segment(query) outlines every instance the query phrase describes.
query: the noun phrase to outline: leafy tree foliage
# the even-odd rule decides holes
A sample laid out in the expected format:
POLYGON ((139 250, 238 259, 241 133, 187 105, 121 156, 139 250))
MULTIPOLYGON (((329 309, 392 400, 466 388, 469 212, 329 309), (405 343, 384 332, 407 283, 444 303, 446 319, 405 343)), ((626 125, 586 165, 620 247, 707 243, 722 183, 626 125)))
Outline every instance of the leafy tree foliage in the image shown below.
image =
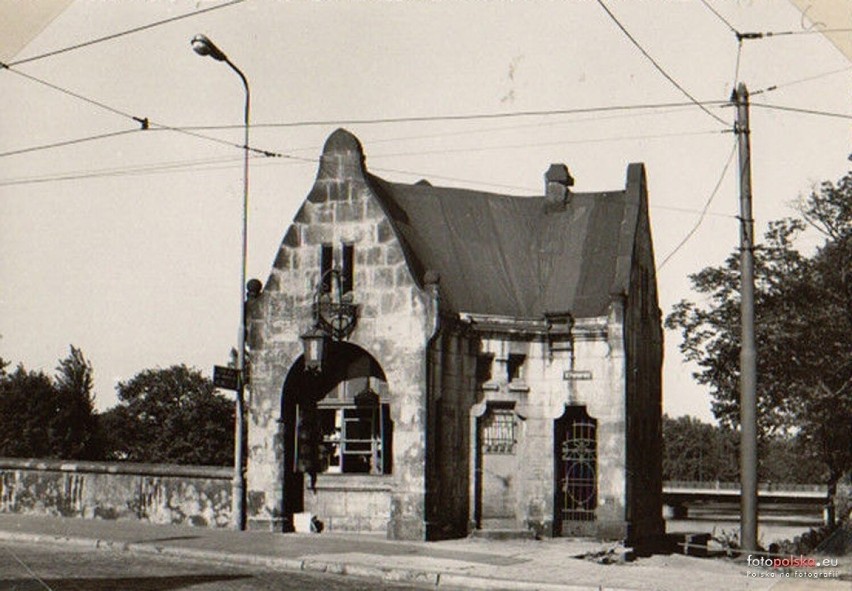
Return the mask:
POLYGON ((33 457, 42 458, 57 457, 52 448, 50 426, 56 414, 56 392, 49 376, 39 371, 27 371, 21 364, 13 371, 5 375, 0 384, 0 454, 11 457, 33 457))
MULTIPOLYGON (((763 440, 786 434, 796 435, 801 452, 799 462, 817 460, 824 466, 823 478, 832 488, 852 464, 852 288, 852 172, 835 184, 825 181, 800 204, 800 217, 771 222, 763 244, 755 247, 755 288, 756 338, 758 357, 758 427, 763 440), (793 246, 797 236, 809 225, 823 235, 824 243, 810 256, 804 255, 793 246)), ((738 427, 739 419, 740 282, 739 258, 735 252, 720 266, 706 268, 690 277, 694 289, 702 296, 703 304, 681 301, 666 320, 667 327, 683 331, 681 351, 701 369, 693 376, 711 389, 714 414, 725 427, 738 427)))
POLYGON ((103 452, 92 396, 92 368, 80 350, 72 345, 68 357, 60 361, 55 380, 40 371, 27 371, 21 364, 10 374, 5 369, 6 363, 0 360, 0 456, 70 459, 99 459, 103 452))
POLYGON ((221 395, 217 394, 211 380, 202 376, 200 372, 182 365, 176 365, 166 369, 150 369, 142 371, 128 381, 119 383, 117 389, 119 404, 101 416, 103 428, 107 438, 110 458, 141 462, 191 464, 232 465, 234 444, 234 403, 221 395))
MULTIPOLYGON (((712 425, 688 416, 673 418, 663 415, 663 464, 664 480, 716 482, 735 482, 739 480, 739 433, 727 427, 712 425)), ((821 482, 825 466, 821 462, 803 461, 807 454, 802 441, 796 438, 787 436, 764 437, 760 444, 759 478, 760 482, 796 484, 809 484, 821 482)))
POLYGON ((663 420, 663 480, 692 481, 714 481, 729 482, 738 480, 736 435, 730 429, 722 429, 689 416, 674 418, 664 415, 663 420))
POLYGON ((93 371, 91 363, 85 359, 81 350, 71 345, 69 356, 60 361, 54 381, 57 401, 57 413, 54 423, 56 427, 54 431, 56 452, 60 458, 85 459, 94 460, 103 457, 103 439, 99 428, 97 415, 94 409, 93 380, 93 371))

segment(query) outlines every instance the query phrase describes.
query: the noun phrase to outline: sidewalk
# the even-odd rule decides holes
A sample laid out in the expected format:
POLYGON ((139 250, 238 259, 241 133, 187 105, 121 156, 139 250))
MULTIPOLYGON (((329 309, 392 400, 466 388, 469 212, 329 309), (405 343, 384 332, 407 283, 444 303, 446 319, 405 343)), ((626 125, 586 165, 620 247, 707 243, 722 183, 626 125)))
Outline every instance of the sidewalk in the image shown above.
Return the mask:
POLYGON ((426 543, 389 541, 380 536, 363 534, 278 534, 267 532, 246 532, 147 524, 138 522, 71 519, 0 514, 0 544, 12 542, 67 543, 99 549, 166 555, 188 559, 264 567, 280 570, 326 572, 388 581, 414 583, 429 588, 501 590, 510 589, 571 590, 659 590, 663 591, 732 589, 793 591, 797 589, 849 589, 849 581, 758 578, 744 565, 721 559, 703 559, 677 555, 649 557, 624 564, 603 565, 573 557, 611 546, 591 541, 566 539, 505 541, 470 539, 426 543))

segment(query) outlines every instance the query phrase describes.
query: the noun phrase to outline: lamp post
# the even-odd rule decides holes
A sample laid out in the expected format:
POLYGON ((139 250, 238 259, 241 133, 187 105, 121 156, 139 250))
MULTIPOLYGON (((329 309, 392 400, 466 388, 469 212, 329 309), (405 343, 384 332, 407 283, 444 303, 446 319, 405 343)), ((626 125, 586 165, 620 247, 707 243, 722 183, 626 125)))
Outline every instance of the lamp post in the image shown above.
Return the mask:
POLYGON ((240 324, 238 334, 237 355, 238 387, 236 392, 234 477, 232 491, 232 509, 236 529, 244 530, 246 526, 245 500, 246 495, 245 440, 246 433, 244 400, 246 317, 245 295, 247 260, 247 226, 249 183, 249 129, 250 95, 249 85, 246 77, 211 40, 199 33, 191 41, 192 49, 201 56, 209 56, 218 61, 223 61, 241 78, 245 91, 244 128, 244 157, 241 253, 240 294, 240 324))

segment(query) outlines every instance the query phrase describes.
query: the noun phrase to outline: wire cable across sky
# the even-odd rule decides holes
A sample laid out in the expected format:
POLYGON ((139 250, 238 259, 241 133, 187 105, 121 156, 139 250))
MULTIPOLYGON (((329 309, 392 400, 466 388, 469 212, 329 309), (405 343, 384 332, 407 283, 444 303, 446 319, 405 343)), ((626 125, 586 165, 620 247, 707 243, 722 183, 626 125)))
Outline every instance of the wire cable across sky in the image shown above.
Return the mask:
POLYGON ((7 64, 9 66, 15 66, 36 61, 100 43, 116 39, 124 36, 143 31, 181 20, 218 10, 245 2, 245 0, 233 0, 226 3, 198 10, 182 15, 165 19, 151 23, 87 41, 27 58, 13 61, 7 64))
POLYGON ((737 143, 735 140, 718 180, 705 203, 701 211, 698 219, 691 229, 670 253, 666 255, 656 269, 661 270, 667 263, 694 235, 704 220, 713 201, 718 192, 736 153, 737 143))
POLYGON ((715 120, 729 128, 731 124, 710 111, 699 101, 694 97, 670 75, 661 66, 641 45, 609 9, 602 0, 597 0, 598 3, 611 19, 640 52, 644 55, 661 74, 693 103, 715 120))

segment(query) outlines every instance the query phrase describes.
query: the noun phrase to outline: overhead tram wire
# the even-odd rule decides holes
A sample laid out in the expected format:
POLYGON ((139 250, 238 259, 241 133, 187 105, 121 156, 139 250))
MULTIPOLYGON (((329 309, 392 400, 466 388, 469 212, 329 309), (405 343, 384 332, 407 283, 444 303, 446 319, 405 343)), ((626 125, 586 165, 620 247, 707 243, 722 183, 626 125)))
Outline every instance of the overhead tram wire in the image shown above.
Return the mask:
POLYGON ((718 18, 722 22, 736 35, 739 35, 739 31, 726 19, 717 11, 705 0, 700 0, 702 4, 718 18))
MULTIPOLYGON (((230 162, 228 158, 168 162, 163 162, 154 164, 82 171, 77 171, 30 177, 0 179, 0 186, 21 185, 70 180, 139 174, 144 174, 150 171, 157 172, 166 171, 173 168, 182 170, 186 167, 213 163, 230 162)), ((520 145, 501 145, 458 149, 449 151, 462 153, 479 152, 485 150, 515 149, 542 146, 629 141, 705 135, 717 135, 725 132, 717 130, 691 132, 677 132, 666 134, 654 134, 631 136, 621 136, 583 139, 520 145)), ((385 157, 430 155, 434 151, 424 151, 394 154, 374 154, 370 158, 379 159, 385 157)), ((285 161, 316 164, 317 158, 291 156, 285 161)), ((253 156, 257 159, 266 160, 259 156, 253 156)), ((465 182, 476 183, 479 182, 469 180, 465 182)), ((446 153, 446 149, 437 153, 446 153)))
MULTIPOLYGON (((0 186, 10 186, 84 179, 169 173, 190 172, 200 170, 218 170, 233 167, 228 162, 239 162, 243 158, 213 158, 185 161, 156 163, 137 167, 104 169, 88 172, 84 171, 65 173, 43 177, 31 177, 0 180, 0 186)), ((465 178, 447 176, 426 172, 373 166, 372 171, 407 175, 412 177, 437 179, 457 182, 477 186, 484 186, 523 191, 530 194, 536 194, 537 189, 527 186, 509 185, 465 178)), ((322 158, 292 157, 286 160, 272 160, 258 156, 253 156, 258 160, 257 165, 308 164, 317 165, 322 158)), ((737 215, 708 212, 673 206, 650 205, 652 210, 665 210, 688 214, 703 214, 707 216, 721 217, 736 219, 737 215)))
POLYGON ((728 128, 731 124, 710 111, 700 102, 696 99, 682 86, 662 68, 662 67, 638 42, 610 10, 602 0, 597 0, 597 2, 610 18, 633 44, 652 64, 663 76, 692 102, 708 115, 728 128))
MULTIPOLYGON (((277 128, 282 127, 300 127, 326 125, 331 126, 365 123, 394 123, 404 121, 429 121, 451 119, 508 118, 547 114, 558 115, 578 113, 654 109, 659 108, 693 106, 691 102, 676 103, 612 106, 576 109, 569 109, 546 112, 515 112, 500 114, 489 114, 456 115, 428 117, 418 117, 359 120, 317 120, 283 123, 252 124, 252 127, 277 128)), ((171 131, 187 134, 206 140, 242 149, 243 145, 195 132, 194 130, 220 130, 237 129, 243 127, 238 125, 180 126, 168 126, 156 123, 150 123, 149 131, 171 131)), ((135 133, 141 129, 133 129, 91 136, 0 153, 0 157, 4 157, 50 149, 91 141, 135 133)), ((752 106, 836 118, 849 119, 852 115, 809 109, 759 103, 752 103, 752 106)), ((750 94, 755 95, 772 91, 789 86, 852 70, 852 65, 840 69, 771 86, 750 94)), ((398 141, 455 135, 462 135, 468 132, 452 132, 445 134, 438 134, 377 140, 377 142, 398 141)), ((249 150, 264 156, 273 156, 283 158, 298 158, 291 154, 282 154, 250 147, 249 150)), ((729 101, 706 101, 706 105, 729 106, 729 101)), ((513 128, 476 129, 472 132, 499 131, 513 128)), ((139 119, 122 112, 113 110, 138 122, 139 119)), ((316 149, 313 146, 309 148, 300 148, 293 151, 316 149)), ((88 99, 75 94, 76 98, 88 99)), ((645 139, 645 137, 637 137, 632 139, 645 139)), ((688 132, 696 134, 708 132, 688 132)))
POLYGON ((771 110, 776 110, 785 112, 789 112, 807 114, 811 115, 852 120, 852 114, 832 112, 812 109, 784 106, 750 102, 750 106, 771 110))
MULTIPOLYGON (((284 128, 318 126, 388 124, 445 121, 462 121, 532 117, 538 117, 619 111, 661 109, 696 105, 694 101, 687 102, 683 101, 677 102, 603 106, 559 109, 503 112, 499 113, 479 113, 452 115, 414 116, 389 117, 385 118, 341 119, 309 120, 294 122, 262 123, 252 123, 252 129, 259 128, 284 128)), ((180 129, 193 130, 220 130, 242 128, 238 125, 217 125, 215 126, 185 126, 180 129)), ((712 100, 699 103, 707 106, 730 107, 730 100, 712 100)))
POLYGON ((700 0, 701 3, 712 13, 733 33, 737 40, 737 48, 732 88, 736 88, 739 81, 739 76, 743 47, 743 36, 731 23, 716 10, 713 7, 707 0, 700 0))
POLYGON ((132 166, 104 168, 103 169, 70 171, 46 175, 0 179, 0 186, 15 186, 97 178, 141 175, 165 172, 180 172, 213 169, 212 165, 217 165, 242 162, 243 157, 216 157, 210 158, 143 164, 132 166))
POLYGON ((10 64, 0 63, 0 68, 4 69, 17 75, 67 95, 115 114, 138 122, 140 119, 128 113, 72 91, 13 68, 10 64))
POLYGON ((736 88, 739 81, 739 75, 743 45, 742 40, 738 38, 737 52, 736 57, 735 70, 733 80, 733 88, 736 88))
POLYGON ((126 112, 57 85, 15 69, 4 63, 0 62, 0 67, 29 80, 48 87, 59 92, 67 95, 141 124, 142 130, 148 130, 152 127, 184 134, 231 147, 235 147, 268 157, 289 158, 290 156, 241 144, 188 130, 163 124, 150 120, 146 117, 138 117, 126 112))
MULTIPOLYGON (((742 49, 744 40, 755 40, 778 36, 808 34, 840 32, 852 32, 851 28, 823 29, 812 28, 794 31, 764 32, 756 32, 742 33, 709 4, 708 0, 699 0, 702 4, 718 18, 736 37, 738 44, 734 80, 734 88, 738 82, 738 78, 742 49)), ((751 96, 776 90, 779 88, 817 79, 827 76, 850 70, 852 66, 847 67, 785 83, 771 86, 750 93, 751 96)))
POLYGON ((769 86, 749 93, 752 97, 756 95, 770 92, 790 86, 823 78, 852 70, 852 65, 841 68, 806 77, 769 86))
POLYGON ((87 41, 27 58, 16 60, 6 65, 15 66, 46 58, 118 38, 135 33, 150 29, 184 19, 193 17, 245 2, 247 0, 233 0, 226 3, 194 11, 183 15, 179 15, 123 31, 87 41))
POLYGON ((817 29, 810 29, 786 31, 777 31, 755 32, 741 33, 745 39, 760 39, 787 36, 834 33, 852 33, 852 28, 817 29))
POLYGON ((727 130, 721 130, 716 129, 690 132, 674 132, 670 133, 626 136, 617 136, 607 137, 556 141, 537 143, 506 145, 484 146, 472 148, 455 148, 436 150, 392 153, 386 154, 379 153, 371 154, 371 159, 406 156, 415 156, 452 153, 465 153, 500 150, 523 149, 547 146, 551 146, 604 143, 608 142, 635 141, 650 139, 657 139, 706 135, 717 135, 731 132, 727 130))
MULTIPOLYGON (((294 128, 299 127, 377 124, 388 124, 414 122, 447 121, 512 118, 540 116, 556 116, 572 114, 586 114, 643 110, 674 109, 693 106, 692 102, 678 102, 607 106, 543 111, 522 111, 505 113, 402 117, 378 119, 313 120, 282 123, 253 123, 251 128, 294 128)), ((197 133, 197 131, 209 131, 242 129, 243 125, 171 126, 167 126, 149 121, 147 131, 167 130, 186 134, 242 149, 242 145, 197 133)), ((131 119, 137 123, 145 120, 108 106, 29 75, 20 74, 36 82, 47 85, 54 89, 131 119)), ((1 157, 61 147, 65 142, 31 147, 0 153, 1 157)), ((108 137, 109 133, 102 136, 88 136, 66 143, 79 143, 108 137)), ((251 151, 267 156, 272 155, 285 158, 293 156, 269 152, 250 147, 251 151)), ((704 104, 722 107, 729 107, 729 101, 709 101, 704 104)), ((442 137, 449 135, 462 134, 467 132, 455 132, 446 134, 434 134, 430 137, 442 137)), ((115 133, 118 135, 140 130, 136 129, 115 133)), ((11 71, 19 73, 16 69, 11 71)), ((402 140, 411 138, 398 138, 402 140)))
MULTIPOLYGON (((386 138, 373 138, 369 140, 371 145, 382 143, 463 136, 511 131, 541 127, 553 128, 557 126, 564 126, 587 122, 597 122, 608 120, 622 119, 665 115, 680 112, 685 108, 691 108, 693 103, 684 103, 682 106, 668 109, 663 109, 656 111, 637 113, 630 112, 603 116, 599 115, 588 117, 570 119, 556 122, 550 121, 495 127, 486 127, 439 133, 401 136, 386 138)), ((309 148, 296 148, 291 151, 317 150, 317 145, 309 148)))
POLYGON ((4 157, 17 155, 63 147, 94 141, 102 140, 140 132, 142 130, 138 128, 125 130, 95 135, 78 138, 62 141, 3 152, 0 152, 0 158, 4 157))
POLYGON ((705 0, 699 1, 718 18, 722 22, 726 25, 728 29, 741 39, 759 39, 784 36, 833 33, 848 32, 852 32, 852 28, 814 28, 797 30, 754 32, 742 33, 737 29, 705 0))
POLYGON ((730 152, 717 182, 705 203, 695 224, 678 244, 662 261, 658 267, 660 271, 672 257, 691 239, 702 223, 707 214, 708 210, 720 188, 723 181, 732 162, 738 143, 734 141, 730 152))

